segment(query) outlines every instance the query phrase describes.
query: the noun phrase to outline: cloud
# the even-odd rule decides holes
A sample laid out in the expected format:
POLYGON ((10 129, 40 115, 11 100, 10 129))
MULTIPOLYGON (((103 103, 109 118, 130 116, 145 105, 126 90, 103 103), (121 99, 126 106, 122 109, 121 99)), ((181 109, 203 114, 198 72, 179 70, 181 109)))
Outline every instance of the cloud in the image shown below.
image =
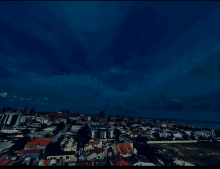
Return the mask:
POLYGON ((196 105, 191 108, 195 109, 209 109, 209 106, 207 105, 196 105))
POLYGON ((5 97, 9 94, 6 92, 2 92, 4 93, 0 93, 0 96, 5 97))
POLYGON ((119 88, 115 88, 116 91, 123 92, 125 91, 125 88, 121 87, 117 87, 119 88))
POLYGON ((172 100, 172 101, 177 102, 183 102, 181 100, 173 99, 172 100))
POLYGON ((115 74, 116 74, 116 75, 121 73, 121 71, 117 68, 114 67, 110 69, 110 73, 115 74))

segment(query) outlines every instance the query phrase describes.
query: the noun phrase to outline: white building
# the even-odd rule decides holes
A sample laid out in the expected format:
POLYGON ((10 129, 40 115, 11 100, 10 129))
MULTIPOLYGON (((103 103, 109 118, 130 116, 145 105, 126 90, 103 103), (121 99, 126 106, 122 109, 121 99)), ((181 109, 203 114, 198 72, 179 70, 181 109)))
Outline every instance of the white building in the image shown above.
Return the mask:
POLYGON ((77 131, 83 127, 84 126, 80 125, 72 125, 71 130, 69 131, 74 132, 79 132, 77 131))
POLYGON ((138 162, 134 164, 132 165, 134 166, 157 166, 155 164, 147 162, 138 162))
POLYGON ((8 126, 16 126, 20 125, 22 116, 23 116, 22 112, 20 110, 16 110, 18 111, 12 112, 12 111, 5 113, 2 121, 3 127, 3 129, 8 126))
POLYGON ((110 127, 106 126, 93 126, 91 130, 91 138, 96 138, 105 139, 107 138, 112 139, 113 137, 113 131, 114 129, 110 127))
POLYGON ((21 123, 25 123, 25 122, 27 118, 26 116, 22 116, 21 121, 21 123))

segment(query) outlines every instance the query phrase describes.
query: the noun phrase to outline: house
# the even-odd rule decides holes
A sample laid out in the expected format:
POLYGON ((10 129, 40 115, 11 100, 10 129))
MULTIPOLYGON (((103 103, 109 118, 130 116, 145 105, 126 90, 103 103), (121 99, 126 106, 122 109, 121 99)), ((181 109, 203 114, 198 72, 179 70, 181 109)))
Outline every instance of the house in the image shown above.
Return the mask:
POLYGON ((133 143, 121 143, 114 146, 114 155, 118 153, 122 156, 125 157, 131 156, 131 155, 135 153, 133 150, 133 143))
POLYGON ((185 161, 179 160, 178 159, 174 161, 174 165, 175 164, 179 166, 196 166, 192 164, 185 161))
POLYGON ((37 131, 39 132, 35 132, 28 134, 28 137, 32 138, 30 139, 39 138, 44 138, 48 136, 50 136, 48 135, 52 132, 44 131, 37 131))
POLYGON ((56 130, 57 126, 50 126, 52 127, 44 128, 43 131, 52 132, 55 130, 56 130))
POLYGON ((28 125, 31 127, 35 127, 40 128, 41 127, 41 123, 32 123, 28 125))
POLYGON ((89 161, 85 160, 83 161, 82 161, 78 163, 76 163, 76 166, 94 166, 94 162, 89 161))
POLYGON ((191 136, 192 131, 184 131, 186 135, 191 136))
POLYGON ((60 160, 64 160, 64 162, 76 162, 77 161, 77 157, 76 159, 75 154, 71 153, 65 153, 67 154, 63 153, 65 154, 59 154, 61 155, 57 154, 56 156, 56 154, 49 156, 47 156, 47 160, 54 160, 52 159, 60 160))
POLYGON ((75 133, 79 131, 79 129, 80 129, 84 126, 82 125, 72 125, 71 130, 70 131, 75 133))
POLYGON ((13 153, 17 154, 17 156, 22 156, 20 155, 26 154, 31 157, 34 158, 39 158, 41 154, 42 150, 43 149, 34 149, 30 150, 17 150, 13 153))
POLYGON ((107 151, 106 147, 100 148, 93 147, 95 148, 92 150, 92 151, 85 155, 85 156, 87 160, 98 159, 105 159, 103 158, 107 157, 107 151))
POLYGON ((40 160, 39 162, 39 166, 64 166, 65 160, 62 159, 58 160, 53 159, 51 160, 40 160))
POLYGON ((70 139, 65 138, 65 139, 61 141, 60 145, 61 145, 63 151, 77 151, 77 143, 75 142, 74 141, 71 137, 70 139))
POLYGON ((147 162, 141 162, 143 161, 135 163, 134 162, 133 166, 157 166, 155 164, 147 162))
POLYGON ((172 132, 172 133, 175 139, 176 138, 182 138, 182 134, 178 132, 172 132))
POLYGON ((52 138, 38 138, 34 140, 27 143, 25 146, 24 150, 29 150, 42 149, 43 151, 43 155, 45 152, 46 146, 54 139, 52 138))
POLYGON ((110 157, 110 163, 115 166, 133 166, 121 156, 120 153, 117 153, 117 155, 110 157))
POLYGON ((90 140, 88 144, 85 145, 84 150, 86 152, 94 148, 94 147, 98 148, 102 148, 102 146, 103 142, 101 140, 96 142, 95 142, 91 140, 90 140))

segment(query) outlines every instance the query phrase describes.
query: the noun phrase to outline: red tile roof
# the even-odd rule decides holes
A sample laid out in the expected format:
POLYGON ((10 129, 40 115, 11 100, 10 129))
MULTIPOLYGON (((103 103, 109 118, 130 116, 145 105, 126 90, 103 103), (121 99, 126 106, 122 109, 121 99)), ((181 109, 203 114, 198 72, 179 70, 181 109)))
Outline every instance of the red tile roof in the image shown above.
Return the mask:
POLYGON ((36 153, 40 153, 42 149, 35 149, 33 150, 23 150, 14 152, 14 153, 21 154, 29 154, 36 153))
POLYGON ((57 113, 58 118, 59 117, 62 116, 62 113, 57 113))
POLYGON ((111 160, 114 165, 117 166, 131 166, 131 164, 122 158, 120 154, 118 152, 116 156, 113 156, 115 157, 111 159, 113 160, 111 160))
POLYGON ((117 145, 115 145, 116 152, 117 151, 119 153, 126 153, 124 154, 129 153, 133 153, 132 147, 131 147, 130 143, 121 143, 117 145))
POLYGON ((83 161, 80 163, 76 163, 76 166, 92 166, 92 162, 87 161, 83 161))
POLYGON ((50 162, 50 160, 45 160, 44 162, 44 166, 49 166, 50 162))
POLYGON ((34 140, 29 142, 24 146, 26 146, 30 147, 38 145, 41 146, 45 146, 49 144, 53 139, 54 138, 38 138, 34 140))
POLYGON ((87 157, 97 152, 93 151, 95 150, 92 151, 89 153, 85 155, 87 157))
POLYGON ((11 161, 10 159, 8 160, 4 159, 6 160, 2 160, 0 163, 0 166, 4 166, 11 161))
POLYGON ((98 148, 94 147, 94 151, 98 154, 102 153, 103 151, 104 153, 105 148, 104 147, 102 148, 98 148))
POLYGON ((21 160, 17 160, 15 161, 10 161, 10 162, 5 165, 7 166, 11 166, 15 163, 21 160))

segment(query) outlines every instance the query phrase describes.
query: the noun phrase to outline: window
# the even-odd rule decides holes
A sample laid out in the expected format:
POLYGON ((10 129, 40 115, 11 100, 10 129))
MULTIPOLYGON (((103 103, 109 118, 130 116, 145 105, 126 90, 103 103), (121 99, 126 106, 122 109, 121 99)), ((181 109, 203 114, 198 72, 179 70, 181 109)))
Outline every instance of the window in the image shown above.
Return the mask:
POLYGON ((66 156, 66 159, 69 159, 69 156, 66 156))
POLYGON ((60 159, 63 159, 63 157, 60 157, 60 159))

